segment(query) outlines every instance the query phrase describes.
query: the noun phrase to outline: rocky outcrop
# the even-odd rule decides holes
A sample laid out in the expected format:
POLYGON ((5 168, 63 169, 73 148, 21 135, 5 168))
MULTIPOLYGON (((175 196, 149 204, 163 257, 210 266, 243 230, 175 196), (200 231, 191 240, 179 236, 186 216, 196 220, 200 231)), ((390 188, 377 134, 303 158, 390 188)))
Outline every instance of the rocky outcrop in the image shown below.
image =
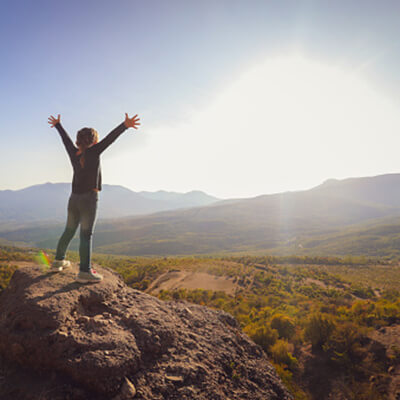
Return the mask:
POLYGON ((15 271, 8 288, 0 295, 0 352, 2 363, 0 373, 0 398, 5 399, 107 399, 197 399, 283 400, 292 398, 284 387, 261 349, 242 333, 236 320, 227 313, 184 302, 164 302, 150 295, 127 287, 117 273, 99 268, 106 278, 100 284, 82 285, 74 282, 75 269, 52 274, 33 264, 15 271))

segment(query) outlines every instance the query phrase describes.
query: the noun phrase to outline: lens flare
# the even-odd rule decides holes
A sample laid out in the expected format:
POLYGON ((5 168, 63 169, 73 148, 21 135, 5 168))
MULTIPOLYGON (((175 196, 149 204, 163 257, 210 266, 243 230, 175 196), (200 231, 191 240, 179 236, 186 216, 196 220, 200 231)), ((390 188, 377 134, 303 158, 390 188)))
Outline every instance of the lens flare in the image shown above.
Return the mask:
POLYGON ((36 261, 40 264, 47 266, 50 266, 50 262, 49 257, 45 252, 41 250, 37 255, 36 257, 36 261))

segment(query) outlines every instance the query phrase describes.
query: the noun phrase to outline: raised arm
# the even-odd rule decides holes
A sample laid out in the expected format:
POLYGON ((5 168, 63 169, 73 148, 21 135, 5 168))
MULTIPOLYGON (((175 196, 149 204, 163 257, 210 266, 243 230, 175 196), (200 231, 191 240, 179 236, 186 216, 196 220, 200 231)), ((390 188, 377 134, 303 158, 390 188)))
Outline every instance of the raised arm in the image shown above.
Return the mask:
POLYGON ((57 118, 50 116, 48 119, 48 123, 52 126, 50 127, 55 127, 59 133, 61 137, 65 147, 70 157, 75 154, 78 149, 75 147, 71 139, 68 134, 64 129, 61 124, 60 120, 60 116, 59 114, 57 118))
POLYGON ((97 144, 93 146, 100 154, 108 147, 127 129, 131 127, 135 129, 138 129, 140 119, 139 119, 137 115, 129 119, 127 112, 125 115, 125 121, 119 125, 113 130, 103 139, 97 144))

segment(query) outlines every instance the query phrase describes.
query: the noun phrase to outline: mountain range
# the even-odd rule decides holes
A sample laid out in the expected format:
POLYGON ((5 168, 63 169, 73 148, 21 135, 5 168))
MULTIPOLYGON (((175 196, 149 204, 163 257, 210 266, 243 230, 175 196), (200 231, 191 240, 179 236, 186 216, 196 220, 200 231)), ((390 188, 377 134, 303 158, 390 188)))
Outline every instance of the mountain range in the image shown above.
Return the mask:
MULTIPOLYGON (((10 223, 22 223, 50 221, 64 221, 66 217, 68 197, 71 192, 71 184, 65 183, 46 183, 28 187, 20 190, 6 190, 0 191, 0 220, 1 224, 10 223)), ((151 192, 135 192, 122 186, 114 185, 103 185, 103 189, 100 193, 101 199, 99 203, 99 215, 103 218, 116 218, 135 215, 149 214, 160 211, 206 205, 220 200, 199 190, 186 193, 180 193, 163 191, 151 192)))
MULTIPOLYGON (((93 246, 97 252, 137 255, 225 254, 230 253, 316 254, 337 255, 349 254, 362 255, 400 255, 400 174, 388 174, 374 177, 352 178, 341 180, 329 180, 318 186, 309 190, 258 196, 253 198, 219 201, 206 205, 165 211, 144 215, 102 220, 97 223, 93 246)), ((63 227, 59 224, 37 223, 35 225, 1 229, 0 238, 10 241, 16 241, 47 248, 54 248, 63 227)), ((154 194, 146 194, 149 200, 155 201, 154 194)), ((73 246, 77 247, 76 238, 73 246)))

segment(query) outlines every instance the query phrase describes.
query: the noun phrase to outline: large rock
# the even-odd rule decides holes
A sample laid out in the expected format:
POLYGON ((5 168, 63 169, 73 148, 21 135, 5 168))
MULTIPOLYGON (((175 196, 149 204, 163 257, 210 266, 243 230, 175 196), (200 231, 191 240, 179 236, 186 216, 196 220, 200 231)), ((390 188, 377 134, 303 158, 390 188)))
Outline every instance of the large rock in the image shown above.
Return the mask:
POLYGON ((52 275, 33 265, 16 270, 8 288, 0 295, 0 353, 14 375, 0 381, 0 398, 5 399, 36 399, 40 388, 40 399, 129 399, 203 399, 222 400, 291 399, 262 350, 240 331, 237 321, 229 314, 184 302, 164 302, 150 295, 127 287, 116 273, 99 268, 105 279, 102 283, 84 285, 73 282, 77 268, 52 275))

